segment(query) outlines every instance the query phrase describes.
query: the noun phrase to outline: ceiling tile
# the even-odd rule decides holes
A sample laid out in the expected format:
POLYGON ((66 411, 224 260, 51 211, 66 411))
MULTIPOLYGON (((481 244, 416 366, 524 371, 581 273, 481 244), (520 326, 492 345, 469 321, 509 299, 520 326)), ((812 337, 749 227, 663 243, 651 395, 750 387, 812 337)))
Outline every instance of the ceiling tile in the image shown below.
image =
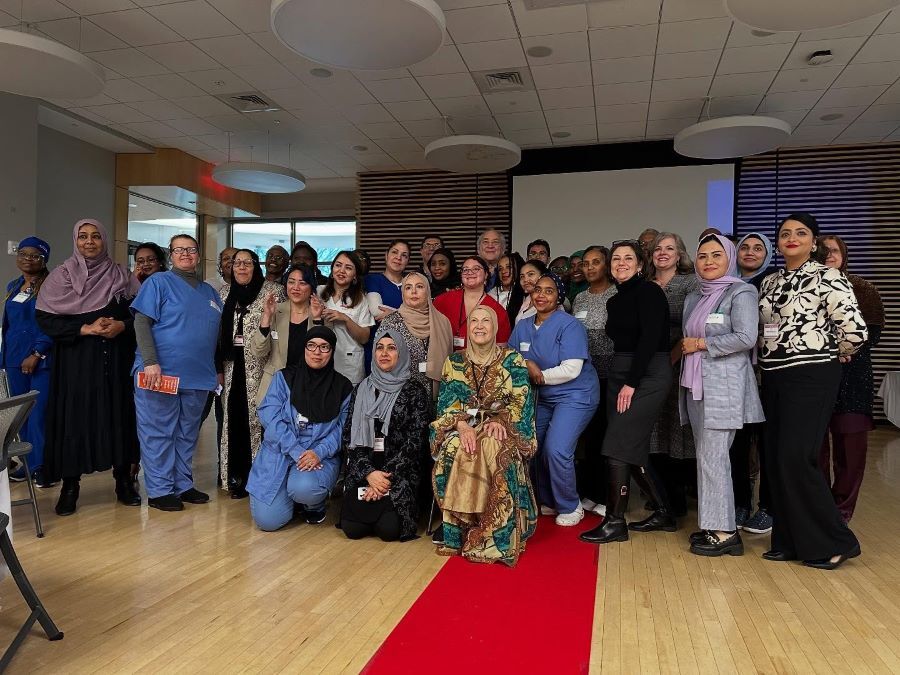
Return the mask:
POLYGON ((597 129, 596 124, 590 124, 586 125, 552 126, 550 127, 552 141, 554 145, 565 145, 595 142, 597 138, 597 129))
POLYGON ((798 41, 785 62, 783 67, 787 69, 805 68, 809 66, 808 59, 815 51, 831 50, 834 58, 825 66, 817 66, 813 68, 833 67, 848 64, 866 40, 864 37, 858 37, 820 41, 798 41))
POLYGON ((645 131, 646 121, 634 121, 632 122, 602 123, 598 124, 598 138, 602 140, 607 139, 643 138, 645 131))
POLYGON ((591 62, 583 62, 543 65, 532 65, 531 70, 535 86, 540 90, 568 87, 588 86, 592 85, 591 62))
POLYGON ((64 0, 64 4, 72 10, 80 15, 87 15, 129 9, 133 9, 135 6, 131 0, 64 0))
POLYGON ((127 77, 164 74, 169 72, 167 68, 146 55, 135 49, 128 48, 95 53, 90 56, 102 65, 114 70, 127 77))
POLYGON ((452 98, 478 95, 479 91, 469 73, 450 74, 429 76, 422 76, 415 78, 430 98, 434 99, 443 98, 452 98))
POLYGON ((492 117, 458 117, 450 119, 449 124, 455 134, 470 134, 499 135, 499 130, 496 123, 492 117))
POLYGON ((193 136, 204 134, 213 134, 219 131, 217 128, 201 119, 190 118, 180 119, 169 120, 167 123, 174 128, 183 133, 193 136))
POLYGON ((402 153, 422 153, 422 148, 416 140, 408 138, 382 139, 378 140, 377 145, 383 150, 389 154, 402 153))
POLYGON ((448 74, 453 73, 466 72, 467 68, 460 55, 456 46, 451 44, 442 46, 436 53, 427 59, 409 68, 410 72, 415 76, 426 75, 448 74))
POLYGON ((808 110, 799 110, 797 111, 781 111, 766 113, 757 113, 757 115, 762 115, 774 117, 782 120, 788 123, 792 129, 796 128, 808 114, 808 110))
POLYGON ((648 113, 648 119, 652 120, 665 119, 675 119, 698 118, 705 104, 706 99, 694 99, 692 100, 670 101, 661 102, 659 101, 651 101, 648 113))
POLYGON ((516 26, 508 7, 504 4, 447 11, 445 15, 447 28, 454 41, 457 45, 471 42, 479 42, 519 37, 516 26))
POLYGON ((548 130, 545 128, 541 129, 532 129, 504 132, 504 136, 509 140, 523 147, 534 146, 549 145, 551 141, 548 130))
POLYGON ((204 118, 215 115, 229 114, 235 111, 217 99, 207 95, 182 98, 174 98, 173 103, 195 115, 204 118))
POLYGON ((220 64, 210 57, 204 52, 189 42, 184 41, 169 44, 145 46, 140 49, 144 54, 164 65, 173 72, 180 73, 198 70, 209 70, 219 68, 220 64))
POLYGON ((409 137, 406 131, 397 121, 391 122, 369 123, 357 124, 358 128, 370 138, 374 140, 402 138, 409 137))
POLYGON ((900 103, 900 83, 896 83, 888 88, 878 100, 878 104, 900 103))
POLYGON ((843 88, 832 87, 822 97, 820 101, 820 105, 835 107, 862 105, 868 106, 880 97, 887 87, 883 85, 876 86, 843 88))
POLYGON ((328 102, 334 105, 358 105, 378 102, 374 96, 361 84, 355 80, 344 81, 321 80, 317 82, 310 81, 309 86, 328 102))
POLYGON ((594 90, 592 86, 586 86, 582 87, 574 87, 544 90, 540 91, 540 97, 544 110, 549 110, 569 108, 593 107, 594 103, 594 90))
POLYGON ((85 107, 84 109, 103 118, 112 122, 121 123, 151 121, 150 117, 129 106, 122 104, 105 105, 85 107))
POLYGON ((866 18, 838 27, 807 31, 803 32, 800 39, 804 41, 825 40, 837 39, 847 37, 851 37, 868 36, 872 34, 882 21, 884 15, 880 13, 866 18))
POLYGON ((708 50, 706 51, 686 52, 682 53, 661 55, 656 59, 653 77, 657 79, 669 79, 708 76, 712 75, 716 72, 722 50, 708 50))
POLYGON ((214 7, 245 33, 257 32, 270 30, 270 11, 271 3, 267 0, 207 0, 208 3, 214 7))
POLYGON ((504 132, 528 129, 538 129, 546 127, 546 122, 543 113, 535 111, 533 112, 526 112, 503 115, 496 116, 497 123, 504 132))
POLYGON ((392 102, 424 100, 428 97, 413 77, 407 77, 398 79, 373 81, 366 84, 366 88, 381 102, 392 102))
POLYGON ((774 78, 769 91, 776 92, 811 91, 827 89, 843 69, 841 66, 830 67, 826 66, 819 66, 793 70, 783 70, 774 78))
POLYGON ((425 100, 421 101, 399 102, 393 102, 385 103, 385 107, 393 116, 396 120, 401 122, 423 120, 441 118, 440 113, 430 101, 425 100))
MULTIPOLYGON (((177 105, 167 100, 151 100, 132 104, 132 107, 138 110, 152 119, 159 121, 164 121, 176 119, 186 119, 191 117, 190 113, 177 105)), ((208 131, 202 133, 213 133, 208 131)))
POLYGON ((821 124, 826 124, 841 123, 848 124, 854 121, 866 108, 866 106, 832 107, 820 103, 811 110, 803 123, 806 126, 821 124), (829 119, 823 120, 822 117, 829 116, 833 117, 835 115, 840 115, 840 118, 829 119))
POLYGON ((881 34, 900 33, 900 9, 895 9, 887 15, 887 16, 878 27, 875 32, 875 34, 881 34))
POLYGON ((544 114, 548 126, 552 128, 578 126, 592 124, 596 124, 596 113, 595 109, 592 105, 591 107, 572 108, 548 110, 544 114))
POLYGON ((124 103, 153 100, 158 98, 158 96, 141 86, 128 79, 123 78, 106 82, 104 89, 104 94, 124 103))
POLYGON ((95 96, 73 100, 73 107, 77 106, 81 107, 88 106, 111 104, 118 102, 110 97, 103 94, 99 94, 95 96))
POLYGON ((268 89, 287 89, 293 87, 306 87, 289 71, 281 64, 265 66, 245 66, 233 67, 231 71, 257 89, 263 90, 268 89))
POLYGON ((861 49, 853 60, 854 63, 868 63, 891 60, 900 60, 900 41, 894 33, 890 35, 878 35, 871 37, 861 49))
POLYGON ((442 114, 452 117, 473 117, 490 115, 491 112, 482 96, 467 96, 435 100, 434 103, 442 114))
POLYGON ((545 8, 538 10, 527 10, 521 0, 511 0, 511 4, 520 35, 524 37, 582 31, 587 29, 587 14, 584 3, 566 6, 545 8))
POLYGON ((728 17, 721 0, 664 0, 661 18, 662 22, 674 22, 721 17, 728 17))
POLYGON ((349 120, 357 124, 385 122, 390 122, 394 120, 390 113, 380 103, 368 104, 342 107, 341 114, 349 120))
POLYGON ((516 39, 504 40, 463 44, 459 45, 459 51, 470 71, 479 71, 526 66, 527 62, 520 41, 516 39))
POLYGON ((596 116, 598 124, 603 125, 623 123, 641 122, 642 123, 647 119, 648 111, 648 103, 633 103, 631 104, 626 104, 599 106, 596 109, 596 116))
POLYGON ((717 73, 726 74, 749 73, 771 71, 780 69, 792 48, 792 44, 776 44, 770 45, 741 47, 724 49, 717 73))
POLYGON ((650 81, 653 75, 654 67, 654 56, 639 56, 633 57, 601 60, 592 62, 593 81, 595 85, 650 81))
POLYGON ((651 95, 651 99, 655 101, 673 101, 700 98, 707 96, 713 77, 699 77, 697 78, 686 78, 670 80, 654 80, 651 95))
POLYGON ((759 113, 769 113, 781 111, 804 110, 812 109, 821 97, 824 91, 803 91, 798 92, 769 93, 764 97, 759 109, 759 113))
POLYGON ((220 13, 203 0, 189 0, 189 1, 150 7, 147 11, 188 40, 234 35, 239 34, 240 30, 220 13))
POLYGON ((768 91, 776 72, 749 73, 722 75, 716 75, 711 86, 709 95, 714 97, 727 96, 738 96, 754 94, 762 94, 768 91))
POLYGON ((354 77, 361 82, 365 82, 390 79, 398 79, 410 77, 410 72, 405 68, 396 68, 398 69, 378 70, 357 70, 351 71, 354 77))
POLYGON ((673 137, 680 131, 697 122, 695 117, 681 119, 649 120, 647 124, 647 136, 664 136, 673 137))
POLYGON ((125 48, 126 44, 115 36, 89 21, 78 18, 66 18, 36 24, 37 28, 46 35, 59 42, 83 53, 87 53, 125 48))
POLYGON ((90 17, 92 21, 132 46, 140 46, 176 42, 181 40, 182 36, 175 32, 142 9, 134 9, 94 15, 90 17))
POLYGON ((611 28, 593 30, 589 31, 591 55, 592 60, 615 59, 629 57, 653 55, 656 51, 658 28, 657 24, 648 26, 642 26, 611 28))
POLYGON ((135 78, 137 83, 165 98, 180 98, 200 95, 204 93, 202 89, 189 82, 179 75, 173 74, 157 75, 135 78))
POLYGON ((871 122, 893 122, 900 125, 900 104, 887 104, 883 105, 872 105, 859 116, 858 121, 871 122))
POLYGON ((576 33, 571 33, 523 38, 522 43, 529 63, 533 65, 587 61, 591 59, 587 33, 583 31, 576 33), (547 56, 539 57, 527 55, 527 51, 533 47, 547 47, 553 51, 547 56))
POLYGON ((216 69, 207 71, 195 71, 183 74, 184 78, 196 85, 209 94, 229 94, 246 92, 254 89, 250 84, 227 69, 216 69))
POLYGON ((664 23, 659 26, 658 54, 720 49, 724 47, 731 25, 731 20, 726 18, 704 19, 692 21, 683 21, 676 23, 664 23))
POLYGON ((892 84, 900 77, 900 61, 890 61, 878 63, 852 63, 846 67, 839 77, 834 82, 834 87, 849 87, 892 84))
POLYGON ((165 123, 153 121, 145 122, 130 123, 123 125, 128 129, 151 139, 167 137, 175 137, 183 134, 174 129, 165 123))
POLYGON ((236 133, 257 130, 256 126, 248 116, 233 111, 227 114, 209 116, 204 119, 223 131, 236 133))
POLYGON ((402 126, 412 135, 419 139, 426 136, 435 138, 449 135, 449 130, 445 128, 444 119, 427 119, 429 120, 408 121, 402 123, 402 126))
POLYGON ((646 103, 650 100, 651 82, 637 82, 635 83, 626 83, 599 85, 595 86, 595 101, 597 106, 633 103, 646 103))
POLYGON ((217 61, 226 67, 239 66, 251 66, 276 64, 275 58, 255 42, 245 35, 209 38, 195 41, 194 44, 211 56, 217 61))
POLYGON ((716 97, 708 100, 703 112, 702 111, 701 116, 712 116, 719 117, 731 115, 749 115, 754 114, 763 98, 763 94, 739 96, 728 96, 716 97))
MULTIPOLYGON (((532 91, 526 91, 522 92, 500 92, 484 95, 484 99, 493 113, 529 112, 541 110, 541 103, 536 92, 532 91)), ((544 107, 546 107, 546 101, 544 101, 544 107)))
POLYGON ((590 28, 657 24, 659 20, 661 0, 606 0, 602 2, 592 2, 587 5, 588 24, 590 28))
POLYGON ((771 44, 789 43, 793 44, 799 35, 797 32, 778 32, 770 33, 767 31, 758 31, 739 22, 734 22, 727 43, 727 47, 731 48, 771 44))
POLYGON ((0 4, 0 9, 4 10, 10 15, 27 23, 33 23, 54 20, 74 16, 74 12, 70 8, 55 0, 20 0, 3 0, 0 4))
POLYGON ((837 141, 850 143, 857 142, 877 142, 882 140, 886 136, 892 133, 897 128, 897 124, 893 122, 875 122, 871 123, 857 122, 852 124, 843 132, 838 136, 837 141))

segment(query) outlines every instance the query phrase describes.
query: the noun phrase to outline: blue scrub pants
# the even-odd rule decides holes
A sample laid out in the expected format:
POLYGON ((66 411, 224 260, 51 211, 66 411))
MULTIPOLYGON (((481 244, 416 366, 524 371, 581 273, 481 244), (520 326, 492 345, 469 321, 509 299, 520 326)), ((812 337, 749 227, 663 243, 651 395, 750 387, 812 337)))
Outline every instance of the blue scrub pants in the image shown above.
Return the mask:
POLYGON ((192 460, 199 433, 202 414, 209 392, 202 390, 183 389, 173 395, 135 388, 135 404, 138 436, 141 448, 141 463, 148 497, 153 498, 174 494, 179 495, 193 487, 192 460))
POLYGON ((277 530, 289 523, 293 517, 295 504, 305 505, 308 511, 326 511, 327 499, 337 480, 339 463, 335 460, 322 460, 323 468, 316 471, 301 471, 292 463, 285 475, 281 485, 275 495, 271 504, 267 504, 250 494, 250 505, 251 515, 258 528, 264 531, 272 531, 277 530))
POLYGON ((539 454, 534 466, 537 473, 538 500, 541 504, 553 507, 560 513, 570 513, 576 510, 580 502, 576 485, 575 463, 574 459, 577 441, 595 413, 596 404, 586 406, 570 401, 555 403, 538 401, 536 417, 536 430, 539 454))
POLYGON ((21 440, 31 443, 33 449, 27 457, 29 467, 32 472, 43 465, 45 425, 45 414, 49 396, 50 374, 50 368, 41 368, 31 374, 24 374, 20 368, 8 368, 6 372, 12 396, 24 394, 32 390, 38 390, 39 394, 34 407, 20 433, 21 440))

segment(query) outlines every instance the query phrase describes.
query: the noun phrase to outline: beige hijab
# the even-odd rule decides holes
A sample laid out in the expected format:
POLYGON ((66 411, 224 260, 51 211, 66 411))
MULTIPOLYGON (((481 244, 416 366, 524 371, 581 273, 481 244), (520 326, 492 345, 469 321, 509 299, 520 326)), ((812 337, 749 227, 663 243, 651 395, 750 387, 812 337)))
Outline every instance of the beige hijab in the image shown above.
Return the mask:
POLYGON ((431 380, 440 381, 444 362, 453 350, 452 344, 453 338, 452 328, 448 319, 434 308, 430 296, 430 287, 428 279, 422 273, 412 272, 403 278, 403 284, 413 277, 419 277, 425 284, 427 303, 426 307, 419 309, 411 307, 404 301, 398 309, 399 314, 410 333, 418 339, 428 339, 426 374, 431 380))
POLYGON ((499 351, 496 340, 498 329, 498 322, 496 314, 491 308, 483 305, 478 305, 470 313, 467 319, 468 324, 467 329, 467 338, 465 351, 467 360, 479 366, 484 366, 493 362, 497 358, 499 351), (470 319, 477 314, 483 314, 489 318, 492 328, 492 334, 490 343, 486 345, 478 345, 472 340, 470 319))

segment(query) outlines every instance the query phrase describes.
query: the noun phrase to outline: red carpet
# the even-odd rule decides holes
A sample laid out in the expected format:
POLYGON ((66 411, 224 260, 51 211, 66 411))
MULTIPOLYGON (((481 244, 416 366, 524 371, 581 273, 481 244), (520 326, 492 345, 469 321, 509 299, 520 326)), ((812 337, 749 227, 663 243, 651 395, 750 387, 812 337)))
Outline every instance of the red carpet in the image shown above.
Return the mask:
POLYGON ((516 567, 470 563, 458 557, 450 558, 374 655, 362 672, 368 675, 390 675, 432 673, 480 673, 505 674, 551 673, 566 675, 588 673, 599 547, 580 542, 577 534, 599 523, 597 516, 588 516, 581 525, 570 528, 557 527, 551 517, 541 517, 535 534, 529 541, 516 567))

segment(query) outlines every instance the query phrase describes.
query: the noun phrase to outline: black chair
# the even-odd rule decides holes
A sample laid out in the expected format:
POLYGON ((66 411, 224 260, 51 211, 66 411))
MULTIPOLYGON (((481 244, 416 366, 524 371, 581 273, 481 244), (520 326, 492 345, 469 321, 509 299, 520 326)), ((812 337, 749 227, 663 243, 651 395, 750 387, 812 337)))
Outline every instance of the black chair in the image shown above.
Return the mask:
MULTIPOLYGON (((5 671, 35 622, 39 622, 50 641, 63 639, 63 634, 53 622, 27 578, 15 552, 7 530, 9 515, 0 513, 0 553, 31 612, 0 660, 0 672, 5 671)), ((3 442, 0 466, 6 466, 10 457, 9 452, 10 448, 20 443, 15 440, 35 403, 38 396, 37 390, 0 401, 0 438, 3 442)))
MULTIPOLYGON (((31 443, 20 443, 17 436, 14 443, 10 447, 7 460, 12 457, 21 462, 24 466, 29 497, 12 501, 11 506, 31 505, 37 538, 42 538, 44 534, 35 492, 34 481, 31 475, 31 470, 27 458, 32 449, 31 443)), ((10 397, 10 392, 6 370, 0 370, 0 400, 10 397)))

